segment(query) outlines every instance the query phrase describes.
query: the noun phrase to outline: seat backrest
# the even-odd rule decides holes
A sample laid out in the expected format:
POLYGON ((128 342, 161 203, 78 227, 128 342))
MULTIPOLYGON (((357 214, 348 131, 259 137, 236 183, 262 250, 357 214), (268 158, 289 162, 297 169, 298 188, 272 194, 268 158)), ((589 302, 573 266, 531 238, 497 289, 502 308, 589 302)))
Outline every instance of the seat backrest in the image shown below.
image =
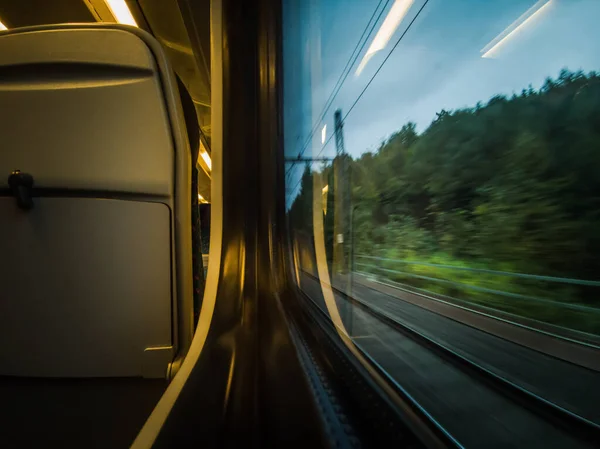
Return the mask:
POLYGON ((0 188, 0 287, 0 375, 75 377, 129 376, 164 377, 176 354, 184 354, 192 337, 191 184, 189 149, 175 79, 159 46, 150 35, 139 30, 116 25, 63 25, 15 30, 0 33, 0 188))

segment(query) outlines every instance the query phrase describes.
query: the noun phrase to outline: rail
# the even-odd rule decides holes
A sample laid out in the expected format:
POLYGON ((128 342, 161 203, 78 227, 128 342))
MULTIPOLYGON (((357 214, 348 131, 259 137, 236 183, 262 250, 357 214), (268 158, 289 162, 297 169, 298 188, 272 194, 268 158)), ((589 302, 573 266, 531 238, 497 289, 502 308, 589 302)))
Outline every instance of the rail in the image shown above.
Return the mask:
MULTIPOLYGON (((600 425, 577 412, 564 407, 535 393, 489 368, 477 362, 438 340, 426 335, 416 327, 404 322, 383 309, 367 302, 332 285, 333 291, 342 298, 390 326, 412 340, 424 349, 430 351, 441 359, 461 370, 465 375, 478 379, 489 388, 507 396, 517 404, 525 407, 549 422, 553 425, 565 429, 584 441, 591 442, 597 441, 600 436, 600 425)), ((410 396, 411 400, 418 405, 417 399, 413 397, 393 378, 382 369, 392 383, 401 388, 403 393, 410 396)), ((432 418, 452 439, 451 434, 439 423, 432 418)), ((320 279, 310 273, 302 270, 316 281, 320 279)), ((353 341, 360 348, 360 340, 353 341)), ((361 349, 373 362, 377 364, 366 352, 361 349)))
MULTIPOLYGON (((566 302, 557 301, 534 296, 500 290, 444 279, 398 270, 383 267, 376 265, 360 262, 356 262, 355 265, 397 275, 430 281, 441 284, 449 285, 475 291, 513 298, 585 312, 600 313, 600 308, 566 302)), ((586 280, 539 275, 474 268, 424 262, 403 260, 363 255, 354 255, 358 259, 363 259, 372 260, 378 262, 389 262, 407 265, 422 266, 461 271, 477 272, 499 276, 574 285, 591 286, 600 286, 600 281, 586 280)))

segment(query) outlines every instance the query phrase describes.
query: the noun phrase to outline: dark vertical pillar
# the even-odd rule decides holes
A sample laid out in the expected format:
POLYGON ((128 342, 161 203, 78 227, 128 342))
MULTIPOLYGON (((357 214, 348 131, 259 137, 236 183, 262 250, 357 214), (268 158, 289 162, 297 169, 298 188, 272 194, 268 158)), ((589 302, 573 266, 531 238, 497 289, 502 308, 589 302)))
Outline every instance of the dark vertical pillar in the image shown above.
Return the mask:
POLYGON ((351 241, 350 230, 350 185, 349 162, 345 147, 343 129, 342 111, 339 109, 334 112, 334 126, 336 149, 336 157, 334 161, 334 267, 334 273, 347 274, 349 270, 349 257, 351 241))

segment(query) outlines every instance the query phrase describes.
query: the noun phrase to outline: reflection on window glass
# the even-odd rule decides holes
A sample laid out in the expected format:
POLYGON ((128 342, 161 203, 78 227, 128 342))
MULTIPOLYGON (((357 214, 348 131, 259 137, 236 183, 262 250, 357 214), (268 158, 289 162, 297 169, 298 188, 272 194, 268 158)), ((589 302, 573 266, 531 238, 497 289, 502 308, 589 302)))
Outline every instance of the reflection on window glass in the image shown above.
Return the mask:
POLYGON ((430 415, 432 423, 465 447, 586 447, 600 427, 600 185, 600 59, 599 1, 593 0, 388 0, 284 0, 284 119, 286 198, 296 280, 299 286, 369 358, 387 374, 390 382, 430 415))

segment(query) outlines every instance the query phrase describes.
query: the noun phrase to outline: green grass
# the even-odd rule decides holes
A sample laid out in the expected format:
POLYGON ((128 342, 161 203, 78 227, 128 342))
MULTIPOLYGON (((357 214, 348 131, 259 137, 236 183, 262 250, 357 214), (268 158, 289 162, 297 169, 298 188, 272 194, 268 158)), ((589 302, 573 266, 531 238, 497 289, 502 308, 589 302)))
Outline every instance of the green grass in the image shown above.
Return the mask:
MULTIPOLYGON (((563 327, 593 334, 600 335, 600 308, 596 312, 570 309, 564 304, 581 304, 579 288, 574 285, 511 277, 495 274, 397 262, 367 260, 358 258, 358 262, 372 264, 385 269, 402 271, 408 274, 398 274, 381 271, 374 268, 359 266, 360 270, 370 272, 393 281, 476 304, 501 311, 563 327), (482 288, 543 299, 549 302, 538 302, 522 298, 508 297, 490 292, 480 291, 476 288, 482 288), (411 274, 444 280, 459 284, 456 285, 412 277, 411 274)), ((458 260, 444 253, 438 253, 426 258, 418 258, 408 253, 401 257, 397 250, 384 250, 376 256, 403 260, 409 262, 427 263, 460 267, 515 272, 511 267, 501 266, 475 261, 458 260)))

